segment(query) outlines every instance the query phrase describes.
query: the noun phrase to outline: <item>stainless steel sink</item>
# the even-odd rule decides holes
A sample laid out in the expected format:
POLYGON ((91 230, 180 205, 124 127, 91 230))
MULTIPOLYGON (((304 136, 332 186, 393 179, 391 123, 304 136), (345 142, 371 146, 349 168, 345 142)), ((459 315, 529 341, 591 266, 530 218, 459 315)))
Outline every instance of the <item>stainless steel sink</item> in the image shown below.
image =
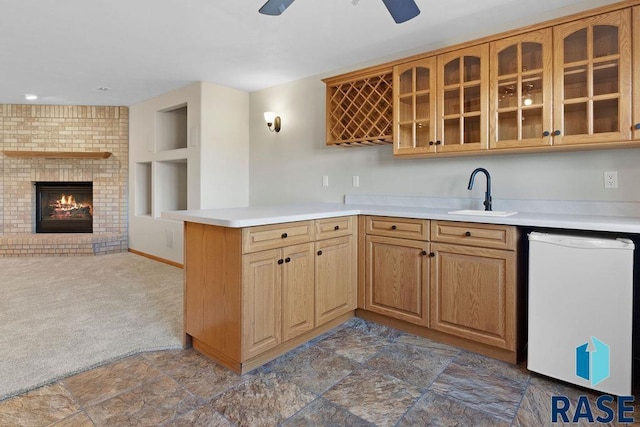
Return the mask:
POLYGON ((501 217, 505 217, 512 216, 518 213, 515 211, 496 211, 474 210, 470 210, 466 209, 468 210, 463 210, 449 211, 448 214, 461 215, 467 215, 486 216, 501 217))

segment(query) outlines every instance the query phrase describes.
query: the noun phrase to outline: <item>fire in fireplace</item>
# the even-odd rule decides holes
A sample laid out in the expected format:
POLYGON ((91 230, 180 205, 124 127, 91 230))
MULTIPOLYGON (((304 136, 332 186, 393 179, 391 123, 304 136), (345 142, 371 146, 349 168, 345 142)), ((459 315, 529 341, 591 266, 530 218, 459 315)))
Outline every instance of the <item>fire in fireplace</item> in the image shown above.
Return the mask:
POLYGON ((92 182, 36 182, 35 186, 36 194, 36 233, 92 233, 93 203, 92 182))

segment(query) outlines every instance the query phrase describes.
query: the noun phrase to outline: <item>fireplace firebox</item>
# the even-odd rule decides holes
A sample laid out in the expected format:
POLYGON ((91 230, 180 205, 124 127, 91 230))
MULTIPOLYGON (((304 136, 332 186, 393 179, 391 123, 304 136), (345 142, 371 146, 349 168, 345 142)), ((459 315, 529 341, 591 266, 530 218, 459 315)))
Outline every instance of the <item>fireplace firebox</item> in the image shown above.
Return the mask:
POLYGON ((35 182, 36 198, 36 233, 93 233, 92 221, 93 215, 93 190, 91 182, 35 182))

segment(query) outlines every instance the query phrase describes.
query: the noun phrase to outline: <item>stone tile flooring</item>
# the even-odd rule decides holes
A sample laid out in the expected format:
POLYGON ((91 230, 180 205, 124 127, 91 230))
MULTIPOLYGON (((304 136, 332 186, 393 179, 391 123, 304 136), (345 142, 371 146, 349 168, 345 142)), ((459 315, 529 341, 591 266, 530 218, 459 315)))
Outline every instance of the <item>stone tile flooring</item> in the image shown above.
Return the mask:
POLYGON ((598 396, 588 391, 529 373, 521 366, 515 366, 358 319, 353 319, 342 326, 244 376, 237 375, 192 350, 182 350, 145 353, 129 357, 4 401, 0 402, 0 426, 124 426, 128 425, 207 426, 368 426, 372 425, 387 426, 542 426, 551 424, 551 395, 567 395, 575 407, 579 395, 587 395, 592 402, 598 396))

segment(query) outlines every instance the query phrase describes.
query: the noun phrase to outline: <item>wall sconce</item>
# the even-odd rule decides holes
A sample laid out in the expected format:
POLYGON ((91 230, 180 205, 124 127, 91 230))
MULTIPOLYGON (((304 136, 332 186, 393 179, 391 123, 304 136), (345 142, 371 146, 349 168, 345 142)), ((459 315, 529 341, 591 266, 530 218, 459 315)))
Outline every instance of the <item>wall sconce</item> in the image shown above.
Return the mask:
POLYGON ((281 118, 278 116, 276 116, 275 112, 264 112, 264 118, 270 131, 273 132, 279 132, 281 129, 281 118))

